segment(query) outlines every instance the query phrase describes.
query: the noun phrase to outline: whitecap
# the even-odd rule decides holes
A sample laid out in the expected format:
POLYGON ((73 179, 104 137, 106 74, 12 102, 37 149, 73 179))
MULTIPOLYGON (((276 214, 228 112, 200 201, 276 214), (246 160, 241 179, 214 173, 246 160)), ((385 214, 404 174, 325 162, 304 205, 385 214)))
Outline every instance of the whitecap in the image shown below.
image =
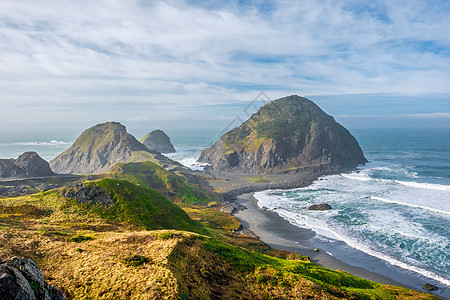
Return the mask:
POLYGON ((450 212, 441 210, 434 208, 408 203, 403 202, 395 200, 392 200, 380 197, 374 196, 370 196, 371 199, 380 201, 382 202, 395 204, 407 206, 415 208, 418 208, 427 210, 439 213, 447 214, 450 215, 450 212))
POLYGON ((401 181, 397 180, 393 182, 395 182, 402 185, 412 187, 424 189, 436 190, 445 191, 450 191, 450 187, 449 185, 445 185, 428 183, 421 183, 415 182, 401 181))

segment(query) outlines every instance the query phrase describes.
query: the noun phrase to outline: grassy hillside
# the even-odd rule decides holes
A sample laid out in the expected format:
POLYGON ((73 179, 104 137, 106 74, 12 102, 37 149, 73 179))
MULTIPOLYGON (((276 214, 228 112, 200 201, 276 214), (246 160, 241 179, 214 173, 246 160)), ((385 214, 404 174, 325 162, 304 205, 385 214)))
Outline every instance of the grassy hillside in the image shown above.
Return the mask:
POLYGON ((437 299, 436 297, 398 287, 384 285, 366 280, 341 271, 333 271, 298 258, 288 259, 282 259, 248 250, 218 241, 212 238, 205 238, 197 236, 191 236, 179 242, 169 256, 169 265, 178 282, 179 295, 183 299, 437 299))
POLYGON ((103 190, 112 197, 114 204, 107 207, 103 205, 74 203, 80 206, 104 219, 113 221, 128 222, 133 224, 142 225, 147 229, 176 229, 194 231, 199 230, 199 225, 192 221, 186 213, 181 208, 164 197, 157 191, 135 185, 125 180, 111 179, 101 179, 103 180, 83 183, 88 188, 94 186, 103 190))
POLYGON ((157 164, 150 161, 145 162, 127 163, 118 164, 109 172, 109 176, 120 179, 124 179, 142 187, 153 189, 158 191, 168 198, 175 202, 191 203, 207 203, 217 200, 214 194, 198 183, 198 179, 193 175, 189 176, 185 174, 175 174, 161 167, 157 164))
POLYGON ((16 256, 31 257, 42 270, 46 280, 62 290, 70 299, 312 299, 435 299, 429 295, 397 287, 387 286, 362 279, 343 272, 329 270, 311 263, 307 257, 285 251, 274 250, 255 238, 232 233, 241 225, 235 218, 212 207, 180 203, 181 207, 196 221, 192 221, 184 211, 157 192, 122 180, 104 179, 79 186, 14 198, 0 199, 0 260, 16 256), (85 199, 102 198, 106 204, 94 203, 79 203, 76 199, 76 191, 85 193, 85 199), (155 228, 178 228, 175 230, 148 230, 155 228), (75 197, 71 199, 64 197, 68 191, 75 197))

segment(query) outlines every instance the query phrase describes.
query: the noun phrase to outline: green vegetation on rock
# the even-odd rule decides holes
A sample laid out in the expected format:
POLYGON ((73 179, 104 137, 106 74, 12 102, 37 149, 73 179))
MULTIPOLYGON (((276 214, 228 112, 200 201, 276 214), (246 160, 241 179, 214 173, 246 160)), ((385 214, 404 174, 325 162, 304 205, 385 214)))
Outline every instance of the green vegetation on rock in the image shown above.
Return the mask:
POLYGON ((187 174, 175 174, 161 167, 157 164, 149 161, 145 162, 117 164, 109 173, 109 176, 120 179, 124 179, 137 185, 159 191, 161 194, 175 202, 192 203, 206 203, 217 200, 216 199, 215 195, 205 187, 199 184, 199 180, 195 175, 187 174))
POLYGON ((264 106, 254 114, 245 122, 222 136, 219 141, 202 152, 200 161, 212 164, 214 169, 220 171, 232 171, 258 173, 292 171, 306 167, 323 166, 329 170, 348 170, 367 162, 357 141, 347 130, 308 99, 293 95, 270 102, 264 106))
POLYGON ((140 187, 125 180, 113 179, 107 178, 97 181, 83 183, 88 188, 92 185, 102 189, 111 196, 114 204, 107 206, 99 204, 83 203, 76 203, 105 219, 113 221, 128 222, 138 225, 143 225, 147 230, 154 229, 175 229, 191 231, 199 231, 199 225, 192 221, 186 213, 178 206, 167 199, 158 192, 144 187, 140 187))
POLYGON ((189 299, 214 299, 216 294, 225 299, 437 299, 436 297, 398 287, 381 284, 357 277, 345 272, 331 270, 303 260, 296 260, 282 259, 248 250, 225 243, 212 238, 202 239, 192 236, 178 243, 169 257, 169 264, 177 279, 179 286, 179 295, 189 299))

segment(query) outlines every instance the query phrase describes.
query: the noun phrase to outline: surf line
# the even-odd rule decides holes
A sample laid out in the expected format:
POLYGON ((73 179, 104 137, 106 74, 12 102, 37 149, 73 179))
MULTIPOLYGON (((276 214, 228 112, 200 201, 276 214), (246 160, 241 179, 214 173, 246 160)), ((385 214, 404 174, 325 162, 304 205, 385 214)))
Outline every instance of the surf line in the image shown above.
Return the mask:
POLYGON ((419 205, 406 203, 398 201, 388 199, 375 196, 370 196, 371 199, 380 201, 382 202, 395 204, 407 206, 415 208, 418 208, 427 210, 439 213, 444 214, 450 215, 450 212, 437 209, 419 205))

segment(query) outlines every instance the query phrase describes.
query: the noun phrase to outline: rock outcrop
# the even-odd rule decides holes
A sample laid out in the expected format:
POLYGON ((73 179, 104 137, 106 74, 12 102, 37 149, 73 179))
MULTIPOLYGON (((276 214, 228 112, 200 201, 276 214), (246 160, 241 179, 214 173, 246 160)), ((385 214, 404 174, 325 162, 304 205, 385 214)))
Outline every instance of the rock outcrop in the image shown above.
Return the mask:
POLYGON ((27 177, 39 177, 52 176, 56 174, 51 170, 48 162, 43 159, 35 152, 25 152, 16 159, 0 159, 0 177, 14 178, 27 177))
POLYGON ((330 210, 332 209, 331 205, 330 205, 326 203, 320 203, 322 204, 317 204, 309 206, 308 209, 309 210, 317 210, 319 211, 330 210))
POLYGON ((115 203, 112 196, 103 189, 93 184, 87 186, 83 183, 78 183, 73 186, 69 187, 64 191, 63 196, 67 198, 75 199, 79 203, 83 204, 87 204, 102 205, 106 207, 109 207, 115 203))
POLYGON ((42 273, 35 263, 30 259, 16 257, 6 261, 0 261, 0 299, 9 299, 32 300, 36 299, 49 300, 62 300, 66 299, 61 291, 50 285, 45 282, 42 273))
POLYGON ((109 170, 117 163, 121 162, 138 161, 144 161, 152 158, 152 154, 159 154, 150 150, 142 144, 133 136, 126 131, 126 127, 117 122, 109 122, 94 126, 84 131, 71 147, 50 162, 52 170, 61 174, 84 174, 101 173, 109 170))
POLYGON ((157 151, 161 153, 175 153, 176 151, 173 145, 172 144, 170 139, 164 131, 158 129, 151 132, 147 134, 140 140, 145 146, 151 150, 153 150, 157 151))
POLYGON ((293 95, 270 102, 261 108, 246 121, 238 127, 225 134, 213 145, 202 152, 199 161, 211 164, 214 170, 219 171, 254 173, 277 172, 298 172, 306 168, 319 166, 328 171, 342 171, 356 168, 356 166, 367 162, 358 143, 349 131, 335 121, 333 117, 327 114, 311 101, 305 98, 293 95))
POLYGON ((429 283, 427 283, 423 285, 422 288, 423 289, 427 291, 431 291, 430 292, 438 290, 439 289, 435 286, 429 283))

